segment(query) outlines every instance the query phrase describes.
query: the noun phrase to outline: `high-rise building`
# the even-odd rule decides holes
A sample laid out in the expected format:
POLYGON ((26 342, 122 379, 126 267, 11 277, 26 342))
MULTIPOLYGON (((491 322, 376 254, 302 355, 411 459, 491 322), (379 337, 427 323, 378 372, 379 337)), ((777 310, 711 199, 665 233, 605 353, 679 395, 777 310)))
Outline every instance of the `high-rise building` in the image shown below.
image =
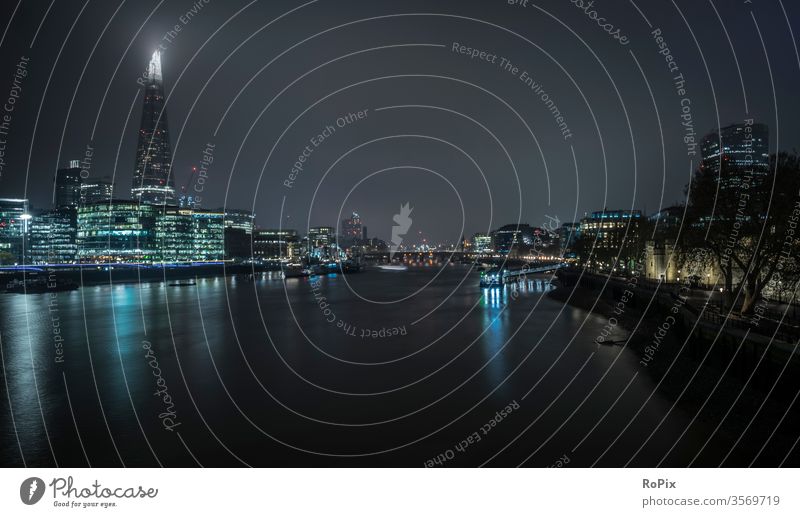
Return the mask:
POLYGON ((29 227, 28 249, 29 263, 34 264, 71 264, 76 262, 77 258, 77 214, 75 209, 68 208, 47 211, 36 215, 31 219, 29 227))
POLYGON ((77 208, 81 200, 81 186, 82 182, 81 173, 81 169, 78 162, 73 160, 67 168, 58 169, 56 173, 54 189, 55 197, 54 202, 55 208, 77 208))
POLYGON ((580 223, 568 222, 562 224, 556 231, 558 235, 561 254, 569 253, 580 235, 580 223))
POLYGON ((341 233, 340 238, 344 243, 351 244, 355 241, 363 238, 363 229, 360 217, 357 212, 352 212, 351 218, 341 220, 341 233))
POLYGON ((503 254, 511 254, 512 252, 523 253, 534 244, 535 238, 535 230, 529 224, 509 224, 501 227, 491 233, 491 241, 493 250, 498 253, 503 254))
POLYGON ((310 249, 327 247, 334 243, 335 237, 335 228, 322 226, 320 227, 313 227, 309 229, 307 238, 309 250, 310 249))
POLYGON ((28 223, 31 217, 28 213, 28 199, 18 199, 0 198, 0 264, 21 264, 27 261, 24 255, 24 240, 28 230, 28 223))
POLYGON ((710 133, 703 138, 701 150, 702 154, 701 170, 709 170, 713 173, 719 174, 720 188, 741 188, 745 182, 752 186, 763 181, 769 172, 769 142, 768 125, 759 123, 746 123, 744 124, 733 124, 710 133))
POLYGON ((135 167, 131 195, 134 200, 147 204, 175 204, 175 192, 174 179, 170 172, 171 154, 171 147, 167 120, 160 51, 156 50, 151 58, 146 75, 143 108, 139 132, 135 167))
POLYGON ((109 202, 113 197, 113 182, 107 177, 93 179, 91 178, 84 179, 80 186, 80 204, 91 204, 101 202, 109 202))

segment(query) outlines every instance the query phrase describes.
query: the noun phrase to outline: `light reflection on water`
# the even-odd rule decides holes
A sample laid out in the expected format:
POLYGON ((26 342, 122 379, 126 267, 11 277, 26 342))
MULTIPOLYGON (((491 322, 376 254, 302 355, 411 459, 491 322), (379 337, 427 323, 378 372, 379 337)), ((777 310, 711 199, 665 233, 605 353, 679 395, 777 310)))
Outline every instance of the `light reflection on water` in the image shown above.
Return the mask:
MULTIPOLYGON (((299 454, 264 437, 239 411, 283 441, 312 450, 382 450, 427 434, 457 417, 505 381, 485 404, 502 407, 528 390, 550 365, 555 365, 542 389, 531 395, 547 402, 593 351, 590 337, 577 339, 557 363, 585 313, 549 299, 545 294, 553 288, 545 276, 535 276, 497 288, 480 289, 477 275, 462 267, 451 267, 424 292, 402 304, 382 305, 356 302, 350 289, 372 299, 402 298, 429 281, 436 268, 415 268, 404 274, 369 272, 350 276, 332 275, 320 279, 326 301, 339 318, 370 330, 406 324, 408 335, 375 339, 349 336, 324 319, 306 278, 283 281, 278 273, 230 278, 198 278, 196 286, 170 287, 163 283, 103 285, 57 294, 58 313, 64 344, 64 364, 55 364, 49 295, 0 295, 0 325, 8 391, 0 399, 0 409, 9 416, 9 396, 25 459, 33 465, 52 465, 48 435, 61 465, 84 466, 81 441, 96 465, 117 465, 114 444, 128 465, 151 465, 154 461, 150 448, 168 464, 195 464, 175 435, 160 428, 161 399, 154 396, 154 376, 143 355, 142 341, 151 342, 181 421, 181 437, 211 465, 237 464, 208 431, 209 427, 238 453, 261 465, 322 461, 317 457, 299 454), (441 399, 430 409, 392 424, 373 427, 335 427, 313 421, 360 423, 394 419, 441 399), (333 357, 371 364, 409 358, 380 366, 357 366, 332 359, 311 346, 299 329, 333 357), (311 383, 345 393, 370 393, 391 390, 388 395, 348 397, 314 389, 311 383), (64 377, 68 382, 74 416, 64 393, 64 377), (434 314, 415 325, 409 324, 432 310, 434 314), (416 382, 439 368, 441 372, 422 382, 416 382), (541 339, 543 345, 523 361, 541 339), (283 361, 304 377, 292 374, 283 361), (518 365, 519 371, 504 381, 518 365)), ((442 439, 456 442, 484 423, 487 412, 475 410, 444 431, 446 436, 399 452, 387 461, 421 463, 442 439)), ((631 378, 636 362, 621 362, 594 396, 602 398, 592 407, 605 408, 631 378)), ((1 464, 22 464, 10 417, 2 422, 1 464)), ((588 364, 580 397, 591 389, 614 357, 609 355, 588 364)), ((593 412, 575 418, 575 426, 584 431, 597 421, 593 412)), ((603 325, 593 319, 587 325, 587 337, 603 325)), ((618 404, 633 412, 639 397, 618 404)), ((564 446, 556 441, 547 453, 562 454, 564 446)), ((573 409, 577 398, 564 398, 563 409, 573 409)), ((636 384, 646 394, 647 382, 641 375, 636 384)))

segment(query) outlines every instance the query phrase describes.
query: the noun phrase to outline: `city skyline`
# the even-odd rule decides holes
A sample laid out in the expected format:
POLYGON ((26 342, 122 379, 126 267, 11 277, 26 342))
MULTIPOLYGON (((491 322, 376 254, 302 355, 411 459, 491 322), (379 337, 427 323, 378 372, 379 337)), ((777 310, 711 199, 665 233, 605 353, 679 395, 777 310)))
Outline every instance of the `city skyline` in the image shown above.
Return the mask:
MULTIPOLYGON (((732 124, 703 136, 699 163, 698 172, 708 171, 718 175, 721 189, 741 188, 741 177, 746 173, 750 181, 760 182, 769 174, 769 130, 767 125, 751 120, 741 124, 732 124)), ((111 202, 113 189, 107 177, 94 180, 88 179, 88 171, 76 160, 71 160, 68 166, 57 171, 54 192, 54 209, 76 208, 80 205, 104 201, 111 202), (82 177, 87 172, 87 178, 82 177)), ((367 241, 366 228, 358 212, 353 211, 350 218, 342 218, 336 228, 323 225, 312 225, 308 227, 306 237, 310 237, 316 229, 331 228, 342 248, 359 240, 367 241)), ((406 244, 405 248, 422 244, 439 248, 444 245, 457 246, 471 234, 473 242, 476 236, 492 235, 504 227, 514 227, 515 232, 530 225, 524 221, 513 225, 504 225, 486 232, 463 233, 461 239, 447 242, 429 242, 423 238, 406 244)), ((145 203, 184 208, 183 198, 192 199, 183 187, 180 202, 176 198, 174 188, 172 188, 171 203, 154 198, 145 203)), ((248 214, 252 228, 267 231, 278 231, 278 228, 262 228, 256 224, 255 215, 243 210, 220 208, 216 211, 248 214)), ((146 75, 155 74, 160 78, 162 74, 159 55, 157 51, 151 59, 146 75)), ((145 103, 142 123, 150 117, 161 118, 160 112, 145 103)), ((673 205, 662 209, 652 214, 643 214, 658 224, 661 212, 675 209, 683 205, 673 205)), ((549 226, 553 220, 564 226, 576 225, 577 221, 562 221, 546 215, 549 222, 541 226, 549 226)), ((137 197, 137 184, 135 179, 130 197, 137 197)), ((156 93, 161 91, 161 81, 147 83, 156 86, 156 93)), ((592 217, 596 219, 601 211, 593 210, 592 217)), ((149 130, 140 130, 140 135, 154 133, 149 130)), ((168 142, 163 156, 169 156, 168 142)), ((586 220, 590 212, 585 212, 581 220, 586 220)), ((155 180, 159 186, 167 180, 155 180)), ((141 155, 137 155, 137 166, 141 161, 141 155)), ((161 188, 157 186, 154 192, 161 192, 161 188)), ((195 180, 196 167, 191 176, 195 180)), ((199 209, 199 206, 186 206, 190 208, 199 209)), ((602 211, 615 211, 606 207, 602 211)), ((499 246, 508 253, 506 246, 499 246)), ((284 230, 295 231, 293 227, 284 230)), ((226 227, 230 226, 226 218, 226 227)))
MULTIPOLYGON (((616 513, 654 509, 679 493, 714 501, 695 506, 744 506, 798 513, 783 478, 746 474, 745 467, 800 466, 800 116, 799 3, 771 0, 758 2, 461 0, 382 2, 366 0, 144 0, 107 2, 22 2, 0 6, 8 21, 0 36, 0 300, 0 458, 0 466, 37 470, 19 477, 20 504, 62 507, 116 502, 122 513, 144 513, 181 495, 165 482, 160 501, 96 495, 131 467, 208 468, 207 482, 219 467, 437 467, 634 468, 652 473, 618 489, 616 513), (41 477, 51 468, 111 468, 90 494, 55 489, 41 477), (741 467, 743 488, 688 485, 697 474, 660 468, 741 467), (649 493, 656 475, 682 486, 649 493)), ((252 495, 227 492, 200 498, 236 510, 252 495)), ((572 514, 593 492, 559 502, 549 513, 572 514)), ((505 511, 478 495, 471 509, 505 511)), ((347 514, 357 491, 330 508, 347 514)), ((447 502, 421 509, 460 513, 447 502)), ((434 482, 422 490, 441 497, 443 488, 434 482)), ((86 485, 79 471, 64 484, 86 485)))
MULTIPOLYGON (((367 227, 358 212, 354 211, 335 226, 310 226, 304 235, 291 228, 262 228, 256 222, 256 216, 245 209, 202 210, 199 206, 167 204, 165 199, 135 200, 113 200, 107 181, 83 179, 84 169, 78 160, 71 160, 67 168, 58 169, 54 191, 55 199, 51 210, 32 210, 25 200, 2 199, 27 220, 16 219, 8 209, 0 213, 2 223, 24 223, 29 251, 17 243, 20 264, 95 263, 116 245, 120 254, 109 262, 128 262, 126 248, 140 248, 132 262, 205 262, 217 260, 240 262, 284 259, 296 262, 303 252, 335 245, 347 251, 378 246, 388 248, 387 239, 367 239, 367 227), (121 240, 117 245, 103 244, 105 236, 92 245, 87 237, 89 228, 102 226, 118 210, 128 219, 143 216, 130 210, 137 206, 146 210, 149 204, 161 209, 143 217, 152 220, 139 226, 120 226, 110 233, 103 231, 98 235, 126 234, 137 228, 150 228, 147 234, 135 234, 136 241, 121 240), (193 235, 202 230, 191 220, 198 216, 219 218, 217 242, 201 252, 192 242, 193 235)), ((574 255, 573 242, 589 235, 593 248, 607 251, 601 264, 613 263, 618 249, 640 246, 640 221, 652 224, 652 239, 682 225, 684 205, 675 205, 651 214, 636 210, 603 209, 585 213, 579 222, 563 221, 548 216, 546 224, 531 227, 528 223, 505 224, 484 233, 463 234, 459 241, 430 242, 423 238, 397 246, 402 250, 461 250, 511 256, 516 247, 533 248, 540 256, 542 250, 556 245, 561 251, 550 250, 547 256, 574 255), (603 231, 613 226, 619 233, 603 231)), ((761 186, 770 173, 768 126, 751 120, 745 123, 727 126, 702 137, 701 158, 697 174, 712 174, 720 189, 737 191, 761 186)), ((661 249, 659 258, 650 264, 663 272, 651 273, 654 277, 679 278, 680 268, 671 262, 663 241, 648 245, 649 257, 661 249)), ((155 54, 147 72, 161 74, 160 64, 154 62, 155 54)), ((628 267, 636 252, 628 256, 621 267, 628 267)), ((145 115, 152 115, 151 107, 145 109, 145 115)), ((137 196, 135 184, 130 197, 137 196)), ((161 192, 158 179, 155 192, 161 192)))
MULTIPOLYGON (((558 7, 558 17, 582 29, 607 56, 612 79, 622 69, 630 81, 617 85, 622 91, 635 88, 642 96, 625 95, 624 107, 611 85, 585 92, 599 123, 600 134, 572 82, 536 48, 514 36, 478 23, 439 17, 440 29, 432 42, 423 25, 385 44, 420 42, 443 44, 443 49, 407 49, 396 61, 406 73, 459 76, 477 85, 487 75, 511 107, 530 107, 535 118, 526 120, 545 153, 548 175, 527 127, 497 100, 497 107, 517 121, 507 131, 496 125, 491 111, 482 116, 515 159, 523 203, 518 202, 515 174, 502 150, 481 144, 487 135, 464 119, 458 123, 465 145, 488 153, 478 163, 489 175, 491 192, 503 198, 489 209, 486 189, 470 160, 434 141, 394 141, 396 149, 385 148, 378 142, 362 149, 335 169, 345 190, 329 182, 321 187, 330 193, 310 207, 310 197, 322 172, 345 150, 369 140, 368 132, 389 136, 383 128, 413 133, 418 120, 433 130, 432 136, 447 139, 446 125, 456 121, 432 110, 370 112, 366 118, 338 129, 336 118, 361 109, 377 109, 371 94, 354 96, 350 92, 368 93, 373 88, 407 104, 418 87, 386 89, 380 80, 340 92, 340 109, 329 110, 324 103, 303 116, 276 147, 264 177, 283 178, 305 145, 329 125, 338 131, 313 154, 311 170, 292 192, 264 180, 258 193, 254 189, 268 153, 288 123, 321 96, 283 94, 267 111, 239 150, 250 123, 239 129, 233 121, 247 113, 257 114, 290 82, 276 79, 295 55, 304 56, 306 45, 297 48, 269 67, 278 73, 253 75, 254 83, 242 90, 250 76, 240 77, 241 64, 259 62, 253 73, 268 62, 252 54, 252 44, 233 54, 217 74, 217 48, 235 49, 240 39, 225 30, 189 64, 194 49, 207 38, 209 24, 228 7, 211 3, 174 37, 167 34, 184 13, 179 4, 165 5, 130 45, 116 32, 121 19, 135 15, 123 5, 104 39, 103 50, 77 69, 63 65, 75 51, 70 44, 54 72, 61 88, 79 91, 66 129, 47 130, 44 121, 54 113, 65 114, 68 104, 48 107, 32 141, 35 152, 9 153, 0 185, 6 197, 28 197, 34 206, 44 206, 53 193, 43 187, 68 160, 83 159, 91 146, 91 177, 114 176, 117 190, 134 180, 131 165, 137 154, 135 134, 145 90, 140 83, 155 48, 160 48, 174 159, 171 178, 179 186, 192 168, 201 166, 208 143, 215 144, 214 160, 206 180, 204 207, 232 207, 254 210, 265 228, 338 225, 337 213, 355 210, 372 223, 374 234, 390 237, 394 206, 410 199, 374 201, 369 195, 342 209, 328 198, 341 199, 358 178, 390 165, 420 165, 407 157, 419 156, 454 182, 468 207, 466 234, 485 231, 516 220, 540 225, 548 214, 567 222, 603 206, 652 212, 682 201, 692 159, 682 138, 679 98, 674 98, 668 68, 649 56, 662 57, 651 30, 629 35, 644 76, 610 45, 583 26, 580 12, 558 7), (548 93, 559 92, 558 107, 567 116, 578 161, 577 177, 569 146, 551 137, 548 109, 540 110, 526 85, 494 64, 471 59, 451 51, 452 41, 466 41, 461 24, 481 29, 482 49, 507 59, 539 80, 548 93), (285 102, 295 114, 274 132, 268 120, 281 120, 285 102), (636 176, 632 159, 631 133, 636 137, 636 176), (665 150, 661 149, 657 118, 661 119, 665 150), (266 98, 253 94, 255 87, 270 93, 266 98), (657 104, 648 99, 646 78, 657 104), (626 107, 633 131, 626 130, 626 115, 626 107), (104 99, 102 109, 89 99, 104 99), (288 200, 281 216, 281 198, 288 200)), ((737 49, 743 81, 733 61, 715 62, 708 76, 691 43, 668 37, 678 27, 661 27, 661 33, 686 79, 697 148, 703 135, 749 117, 776 126, 768 70, 759 46, 737 49), (712 84, 736 84, 740 87, 712 93, 712 84)), ((431 241, 457 241, 461 215, 456 196, 421 174, 417 225, 426 227, 431 241), (434 207, 433 195, 441 196, 446 212, 434 207)), ((49 39, 65 36, 57 31, 41 31, 33 49, 10 47, 2 63, 11 68, 18 54, 31 58, 25 84, 26 100, 39 98, 47 77, 42 66, 53 59, 35 54, 49 39)), ((424 80, 437 105, 449 106, 439 92, 450 92, 450 109, 475 100, 468 85, 458 86, 455 98, 449 81, 424 80)), ((25 101, 17 111, 10 144, 24 147, 25 135, 32 135, 37 103, 25 101)), ((492 12, 499 22, 517 32, 519 15, 530 15, 533 24, 548 18, 533 8, 507 7, 492 12)), ((795 146, 800 134, 793 118, 781 118, 779 139, 770 142, 770 153, 795 146)), ((779 103, 790 111, 797 99, 785 93, 793 73, 791 67, 772 67, 779 103)), ((762 33, 772 60, 790 61, 791 45, 779 44, 780 32, 762 33)), ((25 23, 36 25, 41 17, 23 9, 10 30, 6 45, 16 45, 15 31, 25 32, 25 23)), ((753 21, 729 10, 725 18, 730 30, 756 31, 753 21)), ((758 12, 761 25, 786 25, 780 10, 768 5, 758 12)), ((91 17, 111 15, 106 5, 96 12, 84 12, 78 24, 83 30, 102 28, 91 17)), ((479 2, 460 2, 453 13, 482 19, 479 2)), ((280 11, 256 4, 245 10, 254 18, 273 19, 280 11)), ((620 23, 640 29, 642 16, 633 9, 620 11, 620 23)), ((699 7, 685 6, 687 21, 713 20, 714 15, 699 7)), ((346 80, 355 57, 335 61, 318 72, 340 70, 346 80)), ((381 75, 380 51, 358 54, 381 75)), ((705 30, 700 43, 712 53, 722 41, 705 30)), ((346 4, 339 16, 358 20, 359 2, 346 4)), ((382 191, 414 196, 389 182, 374 187, 382 191)), ((336 56, 352 52, 334 31, 336 56)), ((52 17, 72 15, 72 8, 60 4, 53 7, 52 17)), ((337 18, 327 6, 317 6, 312 15, 337 18)), ((564 62, 578 84, 583 83, 580 70, 569 66, 574 58, 564 62)), ((314 90, 318 74, 307 77, 298 84, 314 90)), ((575 40, 574 51, 593 60, 584 45, 575 40)), ((337 89, 369 78, 360 76, 352 81, 337 79, 337 89)), ((275 37, 281 40, 287 30, 279 23, 275 37)), ((353 25, 369 37, 368 23, 353 25)), ((547 49, 549 31, 539 31, 547 49)), ((292 44, 275 47, 276 56, 292 44)), ((409 20, 399 17, 390 19, 401 25, 409 20)), ((318 64, 335 58, 331 51, 318 64)), ((443 15, 456 6, 442 5, 443 15)), ((393 49, 382 51, 391 62, 393 49)), ((309 50, 319 43, 315 38, 308 43, 309 50)), ((662 8, 652 6, 650 18, 662 8)), ((722 28, 712 24, 714 35, 722 28)))

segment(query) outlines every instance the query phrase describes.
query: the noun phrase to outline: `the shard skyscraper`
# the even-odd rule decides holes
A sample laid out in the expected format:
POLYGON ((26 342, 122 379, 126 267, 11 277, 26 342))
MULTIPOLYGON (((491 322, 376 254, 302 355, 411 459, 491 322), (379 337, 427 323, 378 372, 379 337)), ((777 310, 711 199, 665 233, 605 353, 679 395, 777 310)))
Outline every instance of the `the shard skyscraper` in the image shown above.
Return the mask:
POLYGON ((148 204, 175 204, 175 191, 174 180, 170 173, 171 149, 165 104, 165 99, 161 66, 161 53, 157 49, 151 57, 144 83, 145 89, 142 115, 138 138, 138 143, 131 195, 133 199, 148 204))

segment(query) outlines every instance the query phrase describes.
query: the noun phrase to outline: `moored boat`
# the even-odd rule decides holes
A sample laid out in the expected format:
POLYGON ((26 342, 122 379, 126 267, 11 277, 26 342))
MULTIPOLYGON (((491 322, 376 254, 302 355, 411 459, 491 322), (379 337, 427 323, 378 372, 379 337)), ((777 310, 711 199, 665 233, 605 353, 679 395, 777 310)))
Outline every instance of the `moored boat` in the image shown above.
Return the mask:
POLYGON ((294 278, 299 278, 308 277, 312 275, 311 269, 307 268, 300 264, 290 264, 283 268, 283 274, 285 279, 294 278))
POLYGON ((408 271, 408 266, 400 264, 383 264, 377 266, 380 270, 385 271, 395 271, 393 272, 402 271, 408 271))

